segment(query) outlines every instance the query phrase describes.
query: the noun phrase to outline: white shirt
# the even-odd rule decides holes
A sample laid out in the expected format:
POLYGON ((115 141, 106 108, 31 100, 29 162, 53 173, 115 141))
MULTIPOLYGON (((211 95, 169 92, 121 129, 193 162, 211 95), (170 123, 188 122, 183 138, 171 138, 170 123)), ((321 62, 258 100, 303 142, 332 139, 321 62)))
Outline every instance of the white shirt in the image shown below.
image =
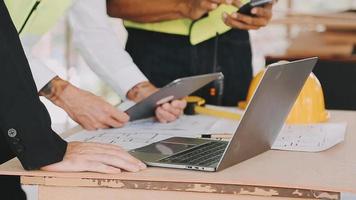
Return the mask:
MULTIPOLYGON (((126 98, 127 92, 133 87, 140 82, 147 81, 147 79, 134 63, 132 59, 129 55, 123 48, 117 35, 112 28, 108 17, 106 13, 106 0, 76 0, 71 7, 68 13, 68 20, 73 33, 73 38, 74 44, 91 69, 103 80, 111 86, 122 98, 126 98)), ((38 90, 42 89, 46 84, 57 75, 47 67, 41 60, 34 57, 31 52, 33 45, 40 39, 33 36, 24 36, 22 42, 29 61, 35 82, 38 90)))

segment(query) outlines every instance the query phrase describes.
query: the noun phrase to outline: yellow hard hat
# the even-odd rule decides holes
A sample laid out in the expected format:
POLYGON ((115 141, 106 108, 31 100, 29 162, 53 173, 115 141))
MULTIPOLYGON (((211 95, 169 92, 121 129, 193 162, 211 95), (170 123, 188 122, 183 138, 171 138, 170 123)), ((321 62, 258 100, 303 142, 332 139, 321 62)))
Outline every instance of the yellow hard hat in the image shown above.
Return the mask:
MULTIPOLYGON (((316 76, 312 73, 308 78, 288 117, 285 123, 292 124, 303 124, 318 123, 327 121, 330 117, 329 113, 325 109, 324 97, 321 85, 319 81, 316 76)), ((256 89, 264 74, 265 70, 262 70, 254 77, 250 85, 248 92, 246 101, 240 102, 238 103, 238 107, 242 109, 246 108, 248 103, 251 99, 256 89)))

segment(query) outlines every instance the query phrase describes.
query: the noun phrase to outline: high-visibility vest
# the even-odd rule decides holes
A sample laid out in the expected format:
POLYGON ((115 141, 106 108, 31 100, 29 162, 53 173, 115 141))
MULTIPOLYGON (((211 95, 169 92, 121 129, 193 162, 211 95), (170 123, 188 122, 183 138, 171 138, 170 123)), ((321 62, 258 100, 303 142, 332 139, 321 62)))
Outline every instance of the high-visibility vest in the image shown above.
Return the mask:
MULTIPOLYGON (((218 34, 222 34, 230 30, 232 28, 225 24, 222 18, 222 14, 225 12, 230 14, 239 10, 236 7, 222 4, 218 8, 213 11, 209 12, 208 16, 193 22, 192 20, 188 19, 181 19, 152 23, 141 23, 129 21, 124 21, 125 27, 133 28, 150 31, 189 36, 191 45, 195 45, 202 42, 214 37, 218 34)), ((243 0, 244 3, 248 2, 248 0, 243 0)))
POLYGON ((67 9, 71 6, 73 0, 4 0, 5 3, 9 11, 11 17, 18 31, 22 34, 30 34, 41 35, 45 33, 53 27, 56 23, 64 14, 67 9))

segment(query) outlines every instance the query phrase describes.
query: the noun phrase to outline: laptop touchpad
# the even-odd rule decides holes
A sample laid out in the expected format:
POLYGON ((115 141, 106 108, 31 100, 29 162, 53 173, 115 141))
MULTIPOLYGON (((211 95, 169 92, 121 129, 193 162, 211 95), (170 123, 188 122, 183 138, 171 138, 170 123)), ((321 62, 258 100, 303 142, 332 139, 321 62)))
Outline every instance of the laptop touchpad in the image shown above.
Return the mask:
POLYGON ((153 144, 140 148, 136 149, 135 152, 142 152, 158 154, 167 155, 167 156, 172 155, 176 153, 184 150, 190 148, 194 147, 195 145, 190 144, 174 143, 169 143, 163 141, 161 142, 153 143, 153 144))

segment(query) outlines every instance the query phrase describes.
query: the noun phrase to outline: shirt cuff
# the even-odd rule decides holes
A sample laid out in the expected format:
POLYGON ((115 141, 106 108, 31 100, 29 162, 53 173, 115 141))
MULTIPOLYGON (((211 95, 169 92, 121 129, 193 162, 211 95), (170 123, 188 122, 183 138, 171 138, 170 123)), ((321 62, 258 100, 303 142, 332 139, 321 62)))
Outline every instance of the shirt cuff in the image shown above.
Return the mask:
POLYGON ((37 88, 38 93, 47 83, 48 83, 54 78, 57 76, 57 75, 38 59, 30 56, 28 59, 33 77, 37 88))
POLYGON ((115 91, 119 93, 120 96, 125 98, 126 100, 126 96, 128 92, 128 91, 138 84, 142 82, 148 81, 148 80, 142 72, 135 66, 131 67, 126 67, 119 70, 118 71, 119 76, 117 77, 116 82, 117 83, 115 87, 114 88, 115 91))

